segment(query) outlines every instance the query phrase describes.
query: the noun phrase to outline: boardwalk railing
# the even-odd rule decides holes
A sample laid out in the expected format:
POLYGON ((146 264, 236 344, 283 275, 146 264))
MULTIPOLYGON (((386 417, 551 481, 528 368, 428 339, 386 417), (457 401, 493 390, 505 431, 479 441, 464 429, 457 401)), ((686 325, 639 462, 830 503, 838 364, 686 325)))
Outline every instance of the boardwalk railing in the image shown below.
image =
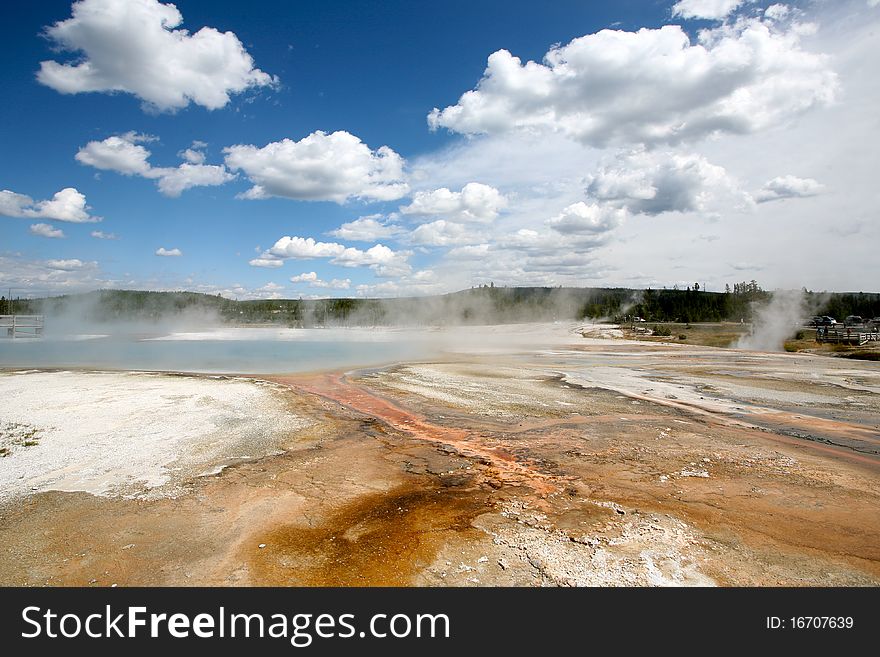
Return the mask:
POLYGON ((817 333, 816 341, 821 343, 824 342, 836 344, 844 344, 856 346, 861 346, 873 341, 880 342, 880 333, 873 331, 869 332, 862 329, 827 329, 823 331, 820 329, 817 333))
POLYGON ((44 326, 44 319, 43 315, 0 315, 0 337, 14 338, 27 337, 35 337, 42 334, 44 326))

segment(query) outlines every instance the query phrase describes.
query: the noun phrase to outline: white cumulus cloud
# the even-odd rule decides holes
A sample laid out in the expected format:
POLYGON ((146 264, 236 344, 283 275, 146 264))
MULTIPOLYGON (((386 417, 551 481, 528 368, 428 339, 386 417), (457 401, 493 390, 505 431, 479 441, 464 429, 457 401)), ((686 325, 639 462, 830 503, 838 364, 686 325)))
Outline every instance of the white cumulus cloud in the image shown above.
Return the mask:
POLYGON ((329 261, 332 263, 347 267, 372 266, 390 266, 398 263, 406 257, 383 244, 377 244, 368 249, 364 250, 349 247, 344 249, 340 254, 329 261))
POLYGON ((318 276, 316 272, 312 271, 313 272, 307 272, 294 276, 290 277, 290 281, 294 283, 300 283, 305 282, 310 283, 318 280, 318 276))
POLYGON ((440 219, 418 226, 409 236, 409 240, 412 244, 428 246, 442 246, 468 244, 479 240, 482 235, 474 232, 469 226, 440 219))
POLYGON ((153 169, 149 163, 150 151, 140 144, 145 142, 156 141, 155 137, 140 134, 132 131, 123 134, 112 136, 100 141, 92 141, 81 148, 74 158, 81 163, 103 170, 111 170, 124 175, 137 175, 147 177, 153 169))
POLYGON ((329 281, 318 280, 312 285, 316 287, 340 290, 345 290, 350 289, 352 283, 351 279, 333 279, 329 281))
POLYGON ((773 21, 780 21, 785 19, 790 16, 792 12, 790 6, 783 4, 773 4, 766 8, 764 12, 765 19, 766 18, 773 21))
POLYGON ((248 264, 255 267, 270 268, 279 268, 283 266, 283 260, 279 259, 259 257, 250 260, 248 264))
POLYGON ((89 214, 90 208, 87 204, 85 196, 75 188, 69 187, 61 190, 53 195, 52 199, 40 201, 35 201, 29 196, 6 190, 0 191, 0 215, 15 217, 40 218, 76 223, 100 222, 101 218, 89 214))
POLYGON ((462 246, 451 249, 447 252, 447 258, 453 260, 481 260, 485 258, 489 252, 490 248, 490 244, 484 242, 483 244, 462 246))
POLYGON ((292 283, 306 283, 312 287, 319 288, 343 290, 351 288, 351 279, 334 279, 327 281, 320 279, 316 272, 307 272, 289 278, 292 283))
POLYGON ((699 154, 638 150, 619 154, 590 177, 586 192, 590 197, 614 206, 624 208, 634 213, 656 215, 667 212, 707 212, 722 206, 742 208, 749 206, 750 200, 724 168, 711 163, 699 154))
POLYGON ((153 167, 148 160, 152 153, 141 144, 155 140, 155 137, 131 132, 113 136, 100 141, 91 141, 81 148, 75 156, 80 163, 102 170, 110 170, 128 176, 134 175, 149 179, 156 180, 160 192, 169 197, 179 197, 184 190, 201 186, 219 186, 234 179, 236 175, 228 171, 224 165, 208 165, 203 163, 205 158, 203 152, 192 147, 181 152, 181 155, 186 161, 176 167, 153 167))
POLYGON ((290 259, 304 259, 327 258, 331 264, 347 267, 369 267, 376 274, 380 276, 396 275, 410 272, 411 268, 407 261, 412 252, 404 251, 396 251, 382 244, 377 244, 365 250, 349 247, 333 242, 319 242, 310 237, 306 238, 295 236, 283 236, 270 248, 249 263, 254 266, 275 267, 281 265, 269 264, 290 259))
POLYGON ((252 145, 236 145, 224 149, 226 165, 232 170, 241 170, 255 185, 241 196, 248 199, 259 199, 276 196, 300 200, 344 202, 353 198, 371 201, 388 201, 402 198, 410 189, 405 181, 403 158, 386 145, 373 151, 357 137, 345 131, 330 133, 316 131, 298 141, 287 139, 260 147, 252 145))
POLYGON ((62 230, 54 228, 52 225, 44 223, 37 223, 30 226, 30 232, 35 235, 48 238, 64 238, 65 236, 62 230))
POLYGON ((180 249, 178 248, 167 249, 163 247, 156 250, 155 255, 165 257, 178 257, 183 255, 180 249))
POLYGON ((345 223, 329 233, 331 236, 346 240, 370 242, 397 236, 402 232, 402 228, 385 220, 382 214, 375 214, 362 217, 350 222, 345 223))
POLYGON ((602 233, 612 230, 624 220, 626 211, 593 203, 578 202, 563 209, 561 213, 548 221, 549 226, 560 233, 602 233))
POLYGON ((89 262, 84 262, 79 259, 51 259, 46 261, 46 265, 49 269, 64 271, 72 271, 86 268, 97 269, 97 262, 93 261, 89 262))
POLYGON ((672 8, 672 15, 684 18, 693 18, 715 20, 723 19, 740 6, 746 2, 746 0, 679 0, 672 8))
POLYGON ((721 133, 746 134, 786 122, 814 106, 828 104, 835 96, 838 81, 826 57, 803 49, 800 38, 807 28, 798 24, 785 29, 771 21, 744 19, 700 32, 695 43, 680 26, 667 25, 657 29, 644 28, 637 31, 603 30, 550 49, 542 63, 524 62, 504 49, 492 54, 478 87, 463 94, 457 103, 442 110, 435 108, 428 116, 429 126, 467 134, 498 134, 519 131, 561 133, 590 145, 675 143, 721 133))
POLYGON ((194 144, 192 147, 182 150, 177 155, 190 164, 204 164, 206 157, 204 152, 194 144))
POLYGON ((224 107, 232 95, 253 87, 273 86, 278 80, 254 66, 254 61, 234 32, 221 32, 211 27, 203 27, 193 34, 179 27, 184 19, 175 5, 151 0, 80 0, 73 4, 71 17, 46 28, 45 34, 61 50, 76 53, 76 59, 70 62, 42 61, 37 77, 39 82, 61 93, 68 94, 87 92, 123 92, 139 97, 148 108, 161 111, 172 111, 186 107, 191 102, 212 110, 224 107))
POLYGON ((154 169, 153 172, 162 171, 158 179, 158 187, 161 193, 167 196, 174 197, 180 196, 182 192, 193 187, 206 186, 219 186, 235 178, 235 174, 229 173, 223 165, 193 164, 186 162, 175 168, 154 169))
POLYGON ((787 175, 774 178, 766 182, 763 186, 754 196, 759 203, 788 198, 801 198, 815 196, 823 192, 824 186, 816 180, 811 178, 801 178, 791 175, 787 175))
POLYGON ((295 236, 283 236, 266 252, 271 256, 288 259, 300 259, 327 258, 339 256, 345 251, 346 247, 334 242, 319 242, 310 237, 306 238, 295 236))
POLYGON ((445 187, 430 191, 419 191, 414 194, 412 203, 400 208, 401 213, 409 215, 436 215, 452 221, 486 223, 493 221, 507 204, 507 200, 496 188, 480 183, 472 182, 465 185, 460 192, 454 192, 445 187))

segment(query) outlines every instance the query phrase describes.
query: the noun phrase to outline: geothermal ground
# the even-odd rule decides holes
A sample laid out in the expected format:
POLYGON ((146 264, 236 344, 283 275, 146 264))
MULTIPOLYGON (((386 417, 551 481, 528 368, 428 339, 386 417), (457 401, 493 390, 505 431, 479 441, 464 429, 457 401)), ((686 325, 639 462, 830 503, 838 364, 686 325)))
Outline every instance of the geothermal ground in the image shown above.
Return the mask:
POLYGON ((468 329, 469 346, 439 357, 370 370, 282 376, 217 377, 95 372, 0 373, 0 449, 0 583, 8 585, 781 585, 879 585, 880 577, 880 367, 875 363, 802 355, 624 341, 616 331, 591 327, 586 338, 574 326, 468 329))

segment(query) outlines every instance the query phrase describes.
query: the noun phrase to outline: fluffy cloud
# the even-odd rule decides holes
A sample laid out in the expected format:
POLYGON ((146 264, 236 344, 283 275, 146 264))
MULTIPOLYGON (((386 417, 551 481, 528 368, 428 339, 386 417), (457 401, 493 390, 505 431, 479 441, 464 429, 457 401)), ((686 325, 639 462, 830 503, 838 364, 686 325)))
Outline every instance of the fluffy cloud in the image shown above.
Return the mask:
POLYGON ((350 288, 352 283, 350 279, 333 279, 330 281, 325 281, 319 278, 315 272, 308 272, 289 278, 292 283, 307 283, 312 287, 330 289, 345 290, 350 288))
POLYGON ((487 223, 492 222, 498 215, 499 211, 507 205, 507 200, 496 188, 480 183, 472 182, 465 185, 460 192, 453 192, 446 188, 441 188, 431 191, 416 192, 410 205, 401 207, 401 214, 427 216, 433 215, 442 216, 449 221, 487 223))
POLYGON ((688 19, 694 18, 701 19, 718 20, 723 19, 745 2, 747 0, 679 0, 672 8, 672 15, 688 19))
POLYGON ((411 253, 406 251, 395 251, 379 243, 366 250, 349 247, 333 242, 319 242, 310 237, 284 236, 257 258, 250 261, 251 265, 261 267, 274 267, 281 266, 272 263, 280 263, 288 259, 304 259, 327 258, 331 264, 347 267, 369 267, 376 275, 383 276, 398 275, 412 271, 407 261, 411 253))
POLYGON ((107 240, 115 240, 120 239, 113 233, 106 233, 102 231, 97 231, 97 230, 90 233, 91 237, 98 239, 107 240))
POLYGON ((465 225, 440 219, 432 222, 420 225, 409 235, 408 239, 412 244, 430 246, 443 246, 472 243, 480 239, 480 235, 465 225))
POLYGON ((462 95, 457 104, 428 114, 431 129, 445 128, 465 134, 495 134, 519 131, 558 132, 592 145, 677 143, 719 133, 746 134, 787 121, 814 106, 831 102, 838 82, 825 57, 802 49, 799 41, 806 28, 797 24, 784 29, 774 22, 745 19, 701 32, 695 44, 680 26, 669 25, 635 32, 603 30, 550 49, 542 63, 525 63, 504 49, 490 55, 485 73, 475 89, 462 95))
POLYGON ((23 217, 27 208, 32 208, 34 203, 32 199, 25 195, 15 193, 9 190, 2 190, 0 193, 0 214, 12 217, 23 217))
POLYGON ((168 249, 161 247, 155 251, 155 255, 165 257, 178 257, 183 255, 180 249, 176 248, 168 249))
POLYGON ((483 260, 489 252, 490 246, 487 242, 483 244, 462 246, 451 249, 447 252, 447 258, 453 260, 483 260))
POLYGON ((292 277, 291 276, 289 280, 294 283, 301 283, 303 282, 310 283, 318 280, 318 275, 315 271, 303 273, 292 277))
POLYGON ((283 266, 283 260, 279 259, 267 258, 256 258, 249 261, 249 265, 256 267, 269 268, 279 268, 283 266))
POLYGON ((206 146, 203 142, 195 142, 192 146, 179 152, 178 155, 182 159, 191 164, 204 164, 206 157, 203 151, 206 146))
POLYGON ((350 289, 352 280, 347 278, 345 279, 333 279, 329 281, 317 280, 311 286, 315 287, 340 290, 345 290, 350 289))
MULTIPOLYGON (((251 292, 244 291, 244 295, 262 299, 279 299, 283 297, 281 291, 284 290, 284 286, 269 281, 267 284, 257 288, 251 292)), ((243 286, 237 286, 245 290, 243 286)))
POLYGON ((632 152, 620 154, 590 177, 586 192, 590 197, 616 207, 624 208, 634 213, 656 215, 666 212, 706 212, 723 204, 727 207, 747 207, 750 201, 747 195, 740 191, 736 182, 723 167, 711 164, 701 155, 639 150, 632 152))
POLYGON ((455 247, 448 252, 444 261, 435 265, 436 281, 440 288, 447 289, 494 281, 505 285, 583 285, 603 271, 593 252, 607 243, 607 233, 573 233, 563 234, 554 230, 534 230, 529 227, 513 231, 499 232, 491 242, 455 247))
POLYGON ((49 219, 78 223, 99 221, 101 219, 89 215, 85 196, 74 188, 65 188, 55 194, 51 200, 41 201, 35 204, 33 208, 35 212, 32 216, 36 216, 49 219))
POLYGON ((791 9, 789 6, 782 4, 775 4, 768 7, 764 12, 765 18, 774 21, 779 21, 784 20, 791 15, 791 9))
POLYGON ((152 169, 148 159, 151 153, 141 143, 155 141, 155 137, 140 134, 131 131, 120 135, 112 136, 100 141, 91 141, 79 150, 75 157, 78 162, 103 170, 111 170, 124 175, 136 175, 148 177, 152 169))
POLYGON ((766 182, 761 189, 755 195, 756 201, 760 203, 787 198, 801 198, 815 196, 819 194, 824 190, 824 186, 813 178, 801 178, 791 175, 787 175, 774 178, 766 182))
POLYGON ((229 173, 223 165, 209 165, 184 163, 175 168, 156 170, 162 172, 158 179, 158 188, 165 196, 178 197, 184 191, 193 187, 204 186, 219 186, 235 178, 234 174, 229 173))
POLYGON ((354 267, 367 266, 371 267, 382 266, 392 266, 398 263, 407 256, 393 250, 386 246, 381 244, 377 244, 368 249, 364 250, 349 247, 344 249, 339 255, 330 260, 331 263, 347 267, 354 267))
POLYGON ((304 238, 296 236, 283 236, 267 251, 268 255, 285 259, 305 259, 338 257, 347 248, 340 244, 332 242, 318 242, 312 238, 304 238))
POLYGON ((418 226, 406 236, 405 241, 414 245, 439 247, 471 244, 484 240, 487 227, 496 220, 501 210, 508 205, 508 199, 495 188, 481 183, 471 182, 464 185, 460 191, 456 192, 444 187, 428 191, 415 192, 411 204, 400 207, 401 214, 419 218, 435 218, 418 226))
POLYGON ((186 107, 191 102, 213 110, 223 107, 230 101, 230 95, 254 87, 271 86, 278 80, 254 67, 253 60, 235 34, 205 26, 193 34, 184 29, 174 29, 181 25, 183 17, 174 4, 163 4, 155 0, 80 0, 72 5, 72 16, 47 28, 45 34, 62 50, 78 53, 76 62, 43 61, 37 76, 39 82, 61 93, 70 94, 85 92, 121 92, 133 94, 154 110, 171 111, 186 107))
POLYGON ((626 212, 616 208, 590 203, 579 202, 568 206, 558 215, 548 221, 549 226, 558 232, 566 234, 602 233, 612 230, 624 220, 626 212))
POLYGON ((64 271, 69 271, 80 270, 86 268, 97 269, 97 262, 93 261, 89 262, 84 262, 79 259, 61 259, 57 260, 47 260, 46 265, 49 269, 64 271))
POLYGON ((48 238, 64 238, 65 236, 62 230, 54 228, 52 225, 44 223, 38 223, 30 226, 30 232, 35 235, 48 238))
POLYGON ((160 192, 167 196, 178 197, 185 190, 200 186, 219 186, 234 179, 236 175, 229 172, 224 165, 207 165, 203 163, 205 158, 204 153, 194 146, 181 152, 181 156, 187 161, 176 167, 154 167, 148 161, 151 153, 142 143, 154 141, 155 137, 129 132, 121 135, 112 136, 100 141, 91 141, 79 150, 75 157, 80 163, 103 170, 110 170, 128 176, 134 175, 156 180, 160 192))
POLYGON ((65 188, 54 194, 52 199, 36 202, 31 197, 6 190, 0 191, 0 215, 16 217, 38 218, 77 223, 100 222, 101 218, 89 214, 85 196, 74 188, 65 188))
POLYGON ((277 196, 300 200, 344 202, 352 198, 373 201, 388 201, 400 198, 408 192, 408 186, 404 180, 404 159, 386 145, 373 151, 357 137, 345 131, 339 131, 329 134, 317 130, 299 141, 287 139, 270 143, 261 148, 251 145, 237 145, 226 148, 226 165, 232 170, 241 170, 255 185, 241 196, 250 200, 277 196))
POLYGON ((351 241, 361 241, 368 242, 398 236, 403 230, 398 226, 383 220, 383 215, 375 214, 361 217, 354 221, 345 223, 329 233, 334 237, 351 241))

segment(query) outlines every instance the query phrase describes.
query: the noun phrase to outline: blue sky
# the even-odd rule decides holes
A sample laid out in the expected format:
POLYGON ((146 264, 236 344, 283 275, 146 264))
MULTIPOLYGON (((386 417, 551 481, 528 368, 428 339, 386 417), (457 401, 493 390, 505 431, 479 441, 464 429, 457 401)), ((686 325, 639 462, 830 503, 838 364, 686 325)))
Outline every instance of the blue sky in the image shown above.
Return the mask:
POLYGON ((172 7, 154 0, 15 3, 2 23, 4 101, 0 108, 0 242, 0 284, 25 295, 112 287, 197 290, 236 297, 387 296, 444 292, 494 280, 496 284, 668 286, 699 281, 720 290, 726 282, 755 278, 770 286, 804 285, 816 289, 860 289, 864 277, 847 273, 846 261, 864 256, 867 270, 878 272, 869 245, 877 242, 876 193, 868 175, 877 144, 877 83, 863 62, 876 60, 876 1, 782 3, 717 0, 586 2, 264 2, 179 1, 172 7), (176 10, 183 23, 166 24, 176 10))

